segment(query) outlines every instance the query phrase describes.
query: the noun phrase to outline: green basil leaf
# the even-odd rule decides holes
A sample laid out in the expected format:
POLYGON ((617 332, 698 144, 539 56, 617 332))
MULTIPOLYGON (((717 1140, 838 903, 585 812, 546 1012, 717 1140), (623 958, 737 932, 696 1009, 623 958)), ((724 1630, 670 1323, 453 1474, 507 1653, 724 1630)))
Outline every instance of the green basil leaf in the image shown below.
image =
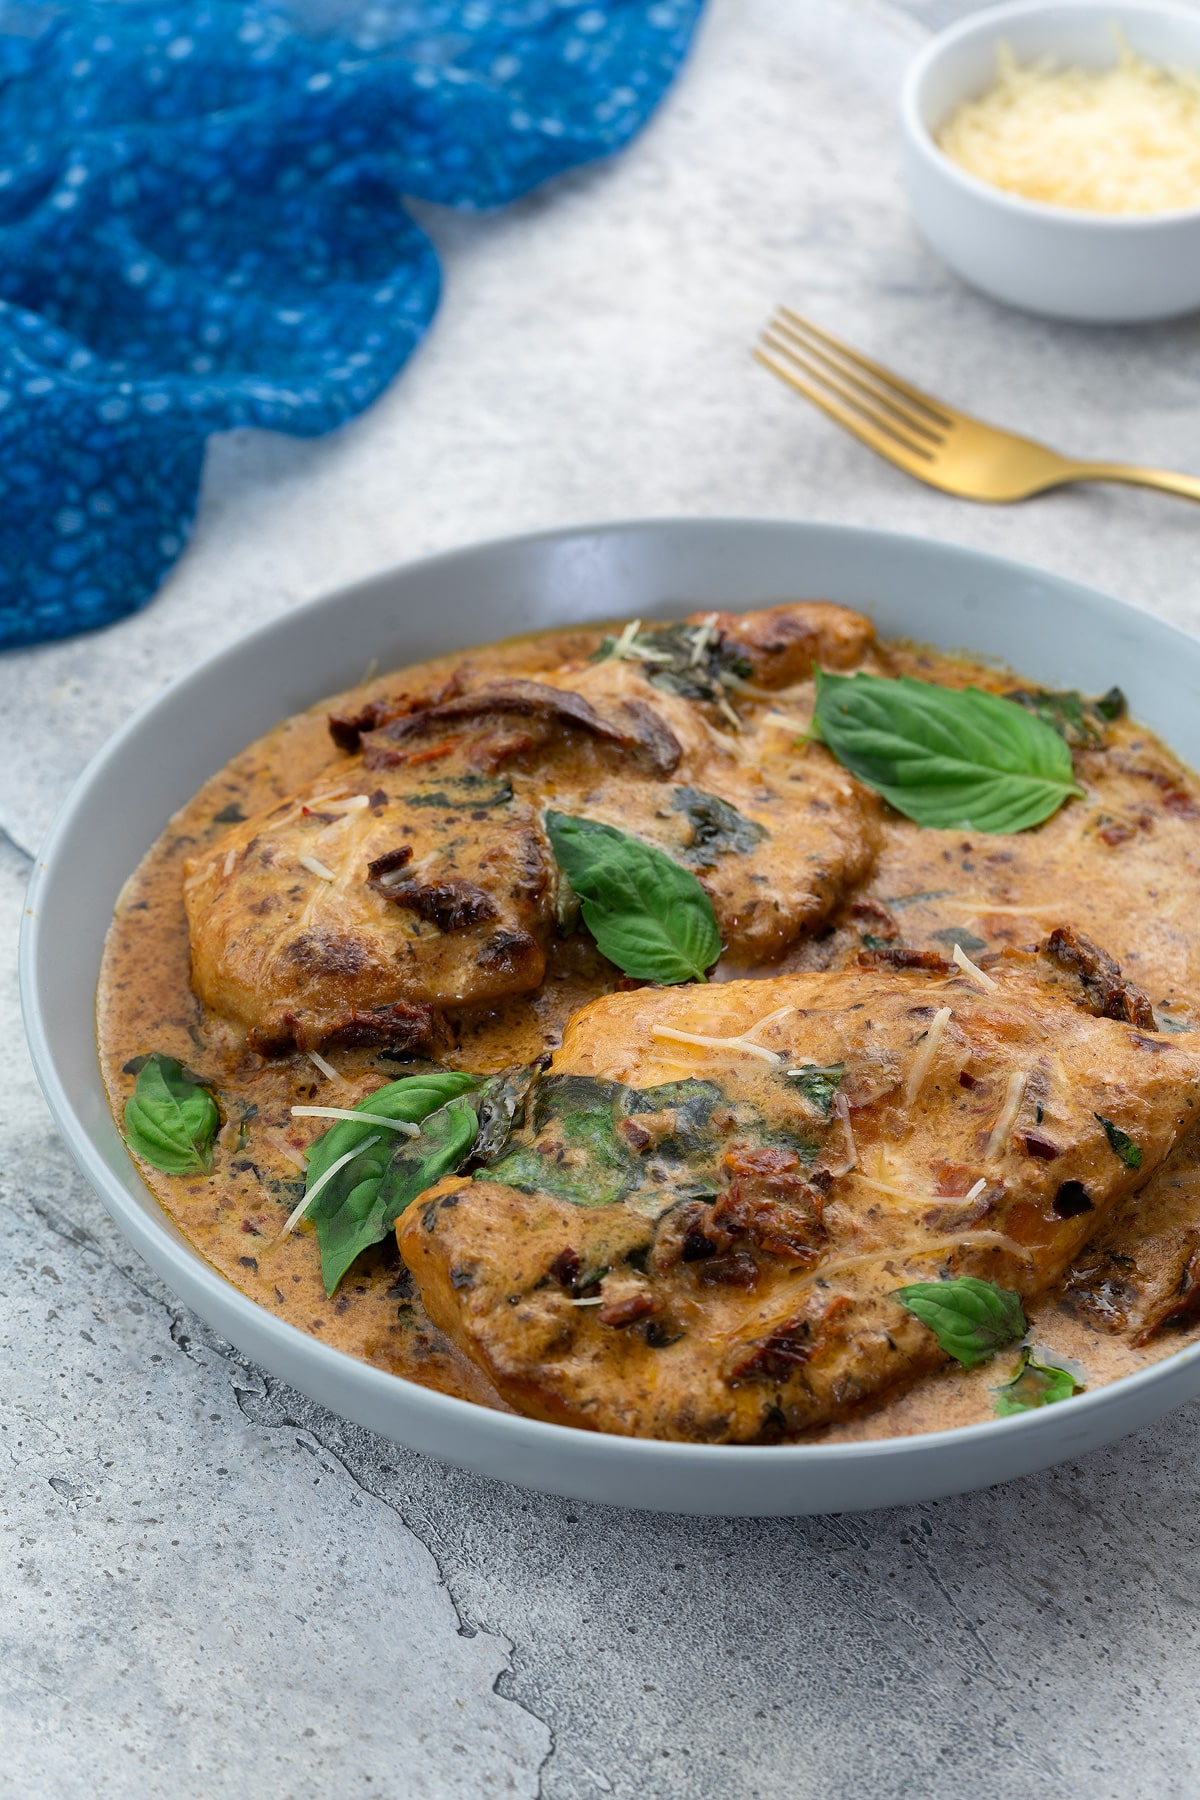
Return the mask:
POLYGON ((449 1101, 427 1117, 417 1138, 404 1141, 394 1149, 380 1186, 378 1200, 382 1213, 384 1233, 391 1229, 402 1212, 425 1190, 444 1176, 455 1172, 474 1148, 479 1128, 475 1095, 464 1094, 449 1101))
POLYGON ((995 1411, 998 1416, 1011 1416, 1034 1408, 1059 1402, 1083 1391, 1082 1384, 1067 1370, 1035 1361, 1030 1351, 1025 1349, 1018 1371, 1011 1380, 996 1391, 995 1411))
POLYGON ((1143 1157, 1142 1150, 1131 1136, 1108 1119, 1097 1113, 1093 1115, 1103 1128, 1110 1146, 1127 1168, 1136 1169, 1141 1168, 1143 1157))
POLYGON ((786 1078, 796 1086, 804 1097, 822 1117, 828 1119, 831 1114, 834 1097, 845 1072, 844 1062, 824 1067, 808 1064, 786 1072, 786 1078))
POLYGON ((605 956, 630 977, 669 984, 706 979, 705 971, 717 960, 722 946, 711 903, 697 879, 663 852, 605 824, 552 811, 546 814, 546 826, 557 860, 580 899, 583 920, 605 956))
POLYGON ((210 1088, 191 1077, 176 1059, 154 1052, 141 1063, 134 1092, 124 1110, 125 1137, 129 1148, 157 1169, 170 1174, 205 1173, 211 1166, 211 1147, 220 1123, 220 1113, 210 1088))
MULTIPOLYGON (((365 1146, 323 1184, 307 1214, 316 1228, 327 1294, 332 1295, 346 1270, 362 1250, 386 1238, 389 1226, 380 1197, 381 1184, 396 1147, 396 1135, 377 1125, 341 1119, 318 1139, 308 1151, 305 1191, 310 1193, 339 1159, 365 1146)), ((402 1078, 371 1093, 353 1109, 416 1124, 456 1097, 478 1088, 477 1078, 457 1071, 441 1071, 402 1078)), ((401 1146, 420 1143, 421 1139, 404 1139, 401 1146)))
POLYGON ((1070 752, 1062 737, 1043 720, 1014 702, 973 688, 959 691, 905 677, 893 680, 859 673, 846 678, 817 671, 814 723, 820 738, 846 768, 921 826, 998 833, 1014 832, 1035 826, 1051 816, 1068 797, 1081 793, 1074 781, 1070 752))
POLYGON ((942 1348, 966 1369, 987 1361, 997 1350, 1022 1338, 1028 1328, 1020 1297, 1016 1293, 979 1278, 967 1276, 948 1280, 914 1284, 895 1290, 894 1296, 932 1330, 942 1348))

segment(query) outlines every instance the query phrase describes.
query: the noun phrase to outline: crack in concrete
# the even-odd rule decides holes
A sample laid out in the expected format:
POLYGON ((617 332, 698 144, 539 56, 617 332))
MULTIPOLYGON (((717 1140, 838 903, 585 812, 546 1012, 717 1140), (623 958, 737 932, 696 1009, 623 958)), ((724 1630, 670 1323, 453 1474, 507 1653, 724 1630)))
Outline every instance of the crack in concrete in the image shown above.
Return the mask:
POLYGON ((438 1579, 454 1611, 459 1636, 473 1639, 482 1628, 506 1644, 510 1667, 498 1673, 491 1689, 498 1697, 516 1706, 545 1729, 549 1748, 536 1769, 536 1800, 544 1800, 545 1775, 558 1747, 555 1725, 511 1689, 520 1659, 514 1639, 505 1631, 480 1626, 468 1617, 447 1575, 445 1560, 399 1505, 389 1496, 363 1479, 340 1452, 332 1448, 310 1424, 294 1417, 284 1403, 288 1387, 243 1357, 232 1345, 224 1349, 214 1344, 208 1346, 237 1370, 231 1379, 236 1404, 245 1418, 259 1429, 296 1432, 298 1441, 309 1439, 361 1493, 388 1508, 427 1550, 437 1571, 438 1579), (247 1401, 264 1401, 272 1410, 273 1416, 253 1410, 247 1401), (257 1385, 247 1385, 247 1376, 257 1385))
POLYGON ((26 865, 31 869, 35 859, 35 854, 18 841, 6 827, 0 821, 0 848, 11 851, 26 865))
POLYGON ((392 1498, 363 1480, 350 1463, 309 1425, 292 1416, 283 1399, 288 1388, 210 1330, 187 1308, 174 1305, 166 1294, 140 1282, 132 1269, 108 1253, 90 1233, 47 1203, 30 1195, 23 1198, 42 1224, 73 1251, 97 1257, 166 1318, 172 1345, 199 1368, 204 1364, 193 1352, 196 1343, 231 1368, 230 1383, 237 1409, 248 1424, 261 1431, 293 1431, 302 1447, 314 1446, 361 1493, 386 1508, 428 1553, 453 1611, 459 1636, 470 1639, 484 1630, 504 1647, 510 1666, 499 1671, 491 1688, 498 1698, 515 1705, 546 1732, 549 1747, 536 1768, 536 1800, 544 1800, 546 1773, 559 1747, 555 1725, 513 1691, 506 1678, 515 1678, 520 1659, 515 1640, 503 1629, 481 1627, 468 1617, 447 1575, 445 1559, 392 1498), (271 1413, 258 1412, 248 1403, 261 1400, 271 1413))

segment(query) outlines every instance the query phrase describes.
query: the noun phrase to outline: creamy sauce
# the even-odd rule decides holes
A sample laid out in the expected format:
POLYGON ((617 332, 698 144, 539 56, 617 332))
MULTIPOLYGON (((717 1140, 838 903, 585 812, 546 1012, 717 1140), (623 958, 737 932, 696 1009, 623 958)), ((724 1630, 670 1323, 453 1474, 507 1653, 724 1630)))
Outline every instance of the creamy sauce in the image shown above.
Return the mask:
MULTIPOLYGON (((325 721, 331 705, 350 711, 403 685, 430 685, 465 660, 459 655, 386 675, 284 722, 232 760, 175 816, 121 894, 105 949, 98 999, 98 1038, 103 1077, 118 1118, 134 1085, 126 1063, 152 1049, 175 1057, 220 1093, 225 1119, 207 1177, 173 1177, 143 1167, 146 1181, 185 1236, 237 1289, 287 1322, 389 1372, 483 1405, 509 1410, 480 1373, 432 1326, 391 1241, 359 1259, 333 1300, 325 1296, 315 1235, 305 1227, 281 1240, 281 1226, 303 1192, 303 1154, 327 1121, 292 1118, 293 1105, 352 1106, 380 1085, 422 1065, 370 1049, 328 1051, 333 1081, 305 1054, 266 1060, 247 1050, 239 1033, 201 1007, 190 986, 188 933, 181 893, 184 861, 220 837, 232 821, 275 804, 336 761, 325 721)), ((865 895, 901 922, 906 941, 942 950, 957 940, 972 954, 1032 943, 1066 916, 1105 945, 1156 1004, 1183 1022, 1200 1014, 1200 946, 1189 932, 1200 873, 1200 837, 1187 796, 1187 774, 1146 731, 1122 721, 1098 788, 1035 831, 999 839, 919 829, 894 816, 886 823, 882 853, 865 895), (1185 796, 1148 824, 1136 805, 1141 792, 1185 796)), ((555 948, 542 989, 487 1012, 453 1019, 442 1062, 482 1073, 529 1060, 559 1042, 567 1018, 617 979, 583 935, 555 948)), ((912 1434, 992 1417, 994 1391, 1016 1370, 1015 1350, 971 1373, 951 1367, 902 1395, 818 1434, 825 1442, 912 1434)), ((1036 1345, 1092 1387, 1157 1361, 1197 1334, 1164 1333, 1144 1349, 1086 1324, 1051 1296, 1028 1308, 1036 1345)), ((470 653, 491 671, 548 669, 594 649, 600 632, 546 633, 470 653)), ((955 685, 1005 686, 996 669, 892 645, 886 653, 891 670, 955 685)), ((853 954, 869 926, 848 916, 769 971, 838 964, 853 954)), ((770 696, 770 708, 801 720, 811 712, 811 683, 770 696)), ((1194 1169, 1178 1186, 1180 1217, 1200 1218, 1200 1175, 1194 1169)), ((1088 789, 1088 755, 1079 772, 1088 789)), ((747 972, 719 967, 717 977, 747 972)))

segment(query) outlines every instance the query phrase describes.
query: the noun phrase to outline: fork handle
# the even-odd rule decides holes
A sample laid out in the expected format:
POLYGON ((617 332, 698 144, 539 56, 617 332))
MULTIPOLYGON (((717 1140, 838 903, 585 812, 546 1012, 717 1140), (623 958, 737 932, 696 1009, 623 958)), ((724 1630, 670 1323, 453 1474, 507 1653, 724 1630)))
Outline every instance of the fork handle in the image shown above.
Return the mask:
POLYGON ((1200 478, 1183 474, 1128 465, 1088 462, 1072 465, 1070 480, 1111 481, 1151 488, 1194 501, 1200 501, 1200 478))

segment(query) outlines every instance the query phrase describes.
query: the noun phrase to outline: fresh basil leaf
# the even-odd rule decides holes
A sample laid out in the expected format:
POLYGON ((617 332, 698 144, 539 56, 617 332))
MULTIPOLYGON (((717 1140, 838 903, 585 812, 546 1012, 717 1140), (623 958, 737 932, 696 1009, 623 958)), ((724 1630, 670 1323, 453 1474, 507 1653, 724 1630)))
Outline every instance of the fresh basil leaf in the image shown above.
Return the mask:
POLYGON ((1084 1390, 1082 1386, 1070 1372, 1058 1367, 1037 1362, 1026 1348, 1017 1372, 1011 1380, 996 1391, 995 1411, 998 1416, 1010 1416, 1067 1399, 1084 1390))
POLYGON ((220 1113, 210 1088, 191 1077, 176 1059, 154 1052, 141 1063, 134 1091, 124 1110, 125 1139, 129 1147, 153 1167, 170 1174, 205 1173, 211 1166, 211 1147, 220 1123, 220 1113))
MULTIPOLYGON (((308 1152, 305 1191, 310 1193, 338 1160, 362 1146, 322 1187, 307 1214, 316 1228, 327 1294, 332 1295, 346 1270, 363 1249, 386 1238, 389 1227, 379 1191, 396 1147, 393 1134, 371 1123, 341 1120, 317 1139, 308 1152)), ((457 1097, 478 1088, 477 1078, 454 1070, 404 1077, 371 1093, 353 1109, 416 1124, 457 1097)), ((404 1147, 421 1143, 419 1139, 403 1139, 404 1147)))
POLYGON ((906 677, 890 679, 860 673, 847 677, 817 671, 814 723, 820 738, 844 766, 920 826, 997 833, 1015 832, 1035 826, 1051 816, 1069 796, 1078 795, 1068 745, 1048 724, 1012 701, 972 688, 960 691, 906 677))
POLYGON ((447 1102, 424 1120, 418 1138, 402 1141, 394 1150, 380 1186, 379 1203, 382 1209, 385 1231, 390 1229, 410 1203, 442 1177, 455 1172, 474 1148, 478 1134, 479 1123, 475 1105, 476 1096, 464 1094, 447 1102))
POLYGON ((546 814, 546 827, 557 860, 580 899, 583 919, 603 954, 629 977, 669 984, 706 979, 706 971, 717 959, 722 947, 710 899, 694 876, 658 849, 609 826, 551 811, 546 814))
POLYGON ((1131 1136, 1108 1119, 1097 1113, 1094 1115, 1103 1128, 1110 1146, 1127 1168, 1136 1169, 1141 1167, 1143 1159, 1142 1150, 1131 1136))
POLYGON ((719 797, 684 785, 676 789, 671 802, 672 810, 683 814, 692 825, 692 838, 683 854, 688 863, 701 868, 710 867, 721 854, 746 854, 768 835, 766 828, 756 821, 747 818, 735 807, 719 797))
POLYGON ((909 1285, 894 1291, 894 1296, 933 1331, 942 1349, 967 1369, 985 1362, 999 1349, 1022 1338, 1028 1328, 1020 1296, 989 1281, 967 1276, 946 1280, 909 1285))
POLYGON ((795 1085, 811 1106, 824 1118, 828 1119, 831 1115, 834 1097, 845 1072, 844 1062, 823 1067, 813 1064, 808 1064, 786 1072, 786 1079, 795 1085))

